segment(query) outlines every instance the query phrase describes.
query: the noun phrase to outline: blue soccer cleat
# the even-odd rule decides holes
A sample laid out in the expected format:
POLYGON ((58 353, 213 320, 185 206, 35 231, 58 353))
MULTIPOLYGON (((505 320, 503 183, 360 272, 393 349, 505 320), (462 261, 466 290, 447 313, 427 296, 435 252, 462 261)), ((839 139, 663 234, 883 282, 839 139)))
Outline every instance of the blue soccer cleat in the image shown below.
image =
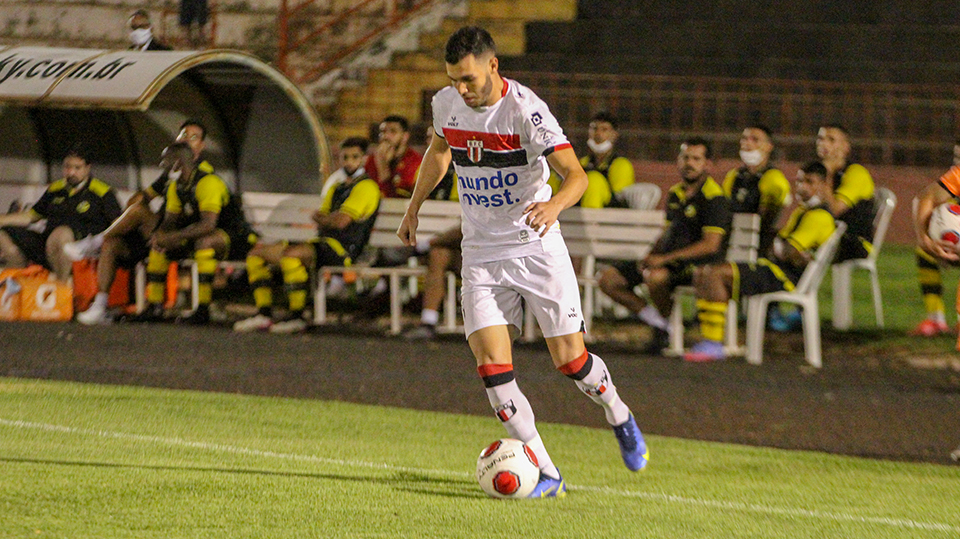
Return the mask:
POLYGON ((562 477, 558 478, 551 477, 541 472, 539 480, 535 488, 527 497, 530 498, 564 497, 566 494, 566 486, 562 477))
POLYGON ((727 357, 722 344, 718 341, 704 340, 697 343, 688 351, 683 356, 685 361, 694 362, 707 362, 724 360, 727 357))
POLYGON ((631 414, 626 422, 613 428, 615 434, 620 447, 621 454, 625 464, 630 471, 638 471, 644 469, 648 462, 649 458, 649 453, 641 432, 637 424, 633 415, 631 414))

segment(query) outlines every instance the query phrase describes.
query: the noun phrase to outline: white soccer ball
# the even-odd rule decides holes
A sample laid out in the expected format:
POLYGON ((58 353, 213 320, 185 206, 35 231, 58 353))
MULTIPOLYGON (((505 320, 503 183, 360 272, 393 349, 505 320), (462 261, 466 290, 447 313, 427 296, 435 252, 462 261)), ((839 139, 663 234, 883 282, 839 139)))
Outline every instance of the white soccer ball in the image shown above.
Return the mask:
POLYGON ((493 442, 480 453, 477 463, 476 477, 483 491, 492 497, 501 498, 526 498, 534 489, 539 479, 539 468, 537 459, 532 450, 520 440, 505 438, 493 442))
POLYGON ((928 229, 928 234, 933 240, 946 242, 954 245, 955 250, 960 248, 960 205, 955 202, 949 202, 938 205, 934 210, 931 216, 928 229))

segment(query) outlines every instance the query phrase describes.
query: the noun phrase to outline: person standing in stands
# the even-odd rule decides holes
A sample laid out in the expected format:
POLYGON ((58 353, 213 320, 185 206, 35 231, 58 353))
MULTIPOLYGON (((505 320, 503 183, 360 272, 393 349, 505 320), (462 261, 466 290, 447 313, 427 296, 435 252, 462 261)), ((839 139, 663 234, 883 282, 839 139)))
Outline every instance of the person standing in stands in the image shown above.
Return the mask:
POLYGON ((142 9, 137 9, 131 16, 128 21, 130 32, 129 36, 132 44, 129 49, 139 51, 168 51, 172 49, 156 39, 152 32, 152 26, 148 12, 142 9))
POLYGON ((603 360, 585 349, 578 282, 556 218, 561 211, 576 204, 586 188, 587 178, 558 123, 545 104, 531 90, 500 75, 494 42, 488 31, 478 27, 462 27, 448 39, 445 49, 446 72, 452 84, 433 97, 433 122, 437 135, 427 150, 409 206, 397 233, 405 245, 416 246, 419 210, 453 161, 460 181, 459 197, 463 212, 463 246, 462 292, 465 332, 492 408, 510 437, 523 441, 536 454, 541 478, 530 497, 555 497, 564 495, 567 488, 536 429, 533 409, 514 378, 511 341, 522 325, 522 301, 534 313, 545 336, 554 366, 602 409, 617 438, 625 465, 635 471, 646 467, 649 455, 643 437, 629 408, 621 400, 603 360), (554 196, 547 184, 550 166, 565 179, 554 196))

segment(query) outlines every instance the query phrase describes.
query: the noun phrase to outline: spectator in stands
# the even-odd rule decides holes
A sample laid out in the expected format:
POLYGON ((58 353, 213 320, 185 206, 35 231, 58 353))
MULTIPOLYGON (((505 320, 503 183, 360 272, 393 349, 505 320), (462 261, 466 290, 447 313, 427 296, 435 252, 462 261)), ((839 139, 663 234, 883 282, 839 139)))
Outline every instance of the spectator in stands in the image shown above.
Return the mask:
POLYGON ((681 146, 677 162, 682 181, 670 189, 667 205, 666 225, 664 232, 647 257, 637 262, 627 261, 617 263, 602 272, 599 282, 600 289, 614 300, 638 315, 640 319, 653 328, 653 338, 644 352, 659 355, 669 342, 669 327, 667 319, 672 308, 672 291, 676 286, 692 284, 695 266, 723 262, 725 255, 727 238, 731 225, 730 204, 721 187, 708 173, 712 156, 710 143, 699 136, 686 139, 681 146), (634 292, 634 287, 646 282, 652 306, 634 292))
POLYGON ((63 178, 52 183, 29 210, 0 216, 0 257, 7 267, 24 267, 29 263, 41 264, 52 270, 61 281, 69 280, 72 270, 72 260, 63 253, 63 246, 78 237, 99 233, 120 215, 120 207, 114 190, 104 182, 91 176, 91 160, 87 148, 77 143, 68 150, 63 161, 63 178), (45 223, 39 230, 34 223, 45 219, 45 223))
MULTIPOLYGON (((169 182, 168 171, 164 170, 151 185, 133 195, 122 215, 101 232, 67 244, 62 251, 73 260, 88 258, 99 258, 97 269, 98 292, 89 308, 77 315, 77 320, 86 325, 109 323, 113 321, 107 310, 108 295, 118 267, 132 267, 149 255, 148 240, 158 226, 163 215, 162 206, 169 182), (151 207, 154 200, 160 198, 162 203, 155 210, 151 207)), ((213 174, 214 169, 209 163, 201 158, 206 142, 206 127, 198 121, 190 119, 181 124, 176 141, 185 143, 190 147, 196 168, 203 174, 213 174)))
POLYGON ((916 336, 931 337, 952 332, 946 322, 944 302, 942 298, 943 288, 940 264, 955 266, 960 265, 960 258, 951 244, 944 244, 929 236, 928 232, 931 215, 936 207, 947 202, 960 202, 960 141, 956 141, 953 148, 953 167, 936 182, 930 183, 921 190, 914 200, 914 225, 918 243, 916 254, 919 281, 927 316, 910 334, 916 336))
MULTIPOLYGON (((869 172, 862 165, 850 162, 851 146, 847 130, 838 124, 827 124, 819 128, 816 140, 817 155, 826 168, 832 183, 832 189, 824 199, 834 216, 847 224, 847 229, 840 241, 835 262, 866 257, 872 248, 873 220, 875 214, 874 195, 874 182, 869 172)), ((793 331, 800 328, 802 322, 800 311, 793 309, 782 315, 779 309, 770 309, 769 328, 781 331, 793 331)))
POLYGON ((251 250, 246 259, 248 276, 258 310, 257 315, 233 324, 235 332, 268 331, 275 333, 292 333, 302 331, 308 326, 303 316, 307 298, 309 279, 308 268, 327 266, 349 266, 368 243, 381 198, 379 186, 366 174, 363 164, 368 144, 367 139, 355 137, 344 140, 340 146, 339 156, 342 167, 332 174, 323 185, 321 206, 312 216, 318 227, 318 238, 306 244, 289 244, 285 242, 272 244, 259 243, 251 250), (288 299, 288 316, 277 321, 273 318, 271 267, 280 267, 288 299))
MULTIPOLYGON (((619 136, 617 129, 618 122, 615 116, 608 112, 602 110, 592 117, 588 127, 587 153, 579 161, 587 173, 589 184, 578 205, 585 208, 628 207, 627 203, 618 197, 618 192, 635 183, 635 175, 633 166, 630 160, 620 155, 615 145, 619 136)), ((557 192, 561 180, 555 172, 551 172, 550 183, 553 192, 557 192)))
POLYGON ((172 49, 156 39, 152 32, 152 26, 148 12, 142 9, 138 9, 129 17, 130 39, 132 44, 130 49, 140 51, 165 51, 172 49))
POLYGON ((179 9, 179 24, 191 48, 196 49, 202 48, 206 44, 205 32, 205 28, 208 18, 208 9, 207 0, 180 0, 179 9))
POLYGON ((198 294, 199 306, 192 314, 178 318, 179 322, 190 324, 207 324, 210 319, 209 305, 212 299, 212 284, 219 260, 229 259, 236 260, 244 258, 258 238, 244 218, 239 196, 231 193, 222 179, 197 167, 191 147, 185 142, 176 142, 163 151, 161 165, 170 179, 165 196, 166 206, 164 216, 157 230, 152 233, 149 240, 150 249, 147 266, 148 281, 147 294, 148 308, 131 321, 150 322, 162 320, 166 275, 171 261, 192 257, 199 274, 198 294))
POLYGON ((753 213, 761 216, 759 253, 766 253, 777 234, 777 227, 782 209, 790 202, 790 185, 783 172, 773 166, 770 161, 774 148, 770 128, 760 124, 746 126, 741 134, 739 155, 743 165, 728 172, 723 183, 724 191, 731 202, 731 213, 753 213))
POLYGON ((388 198, 409 198, 416 182, 416 175, 422 159, 422 155, 409 146, 410 134, 408 121, 403 116, 389 115, 379 124, 379 141, 374 150, 365 163, 365 168, 369 177, 378 183, 383 197, 388 198))
POLYGON ((728 300, 759 294, 792 289, 799 280, 816 249, 826 241, 836 228, 835 220, 825 201, 831 189, 826 168, 819 162, 810 162, 797 173, 796 188, 799 204, 773 242, 769 251, 755 263, 719 263, 703 267, 695 279, 698 315, 703 340, 695 344, 684 356, 684 360, 697 362, 719 360, 726 358, 722 342, 728 300))

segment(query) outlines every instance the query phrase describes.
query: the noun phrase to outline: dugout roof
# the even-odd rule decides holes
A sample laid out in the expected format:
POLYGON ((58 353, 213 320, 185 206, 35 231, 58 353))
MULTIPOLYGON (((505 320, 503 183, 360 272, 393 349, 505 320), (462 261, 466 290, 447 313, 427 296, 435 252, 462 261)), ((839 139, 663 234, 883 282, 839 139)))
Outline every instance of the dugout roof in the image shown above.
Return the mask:
POLYGON ((0 169, 0 185, 41 185, 60 176, 60 163, 66 149, 79 139, 90 145, 95 175, 118 188, 135 189, 156 179, 160 151, 175 139, 179 125, 187 118, 197 118, 208 127, 206 158, 227 182, 247 191, 316 193, 329 168, 330 154, 321 124, 304 94, 281 73, 250 54, 229 50, 143 52, 139 51, 0 46, 0 169))

